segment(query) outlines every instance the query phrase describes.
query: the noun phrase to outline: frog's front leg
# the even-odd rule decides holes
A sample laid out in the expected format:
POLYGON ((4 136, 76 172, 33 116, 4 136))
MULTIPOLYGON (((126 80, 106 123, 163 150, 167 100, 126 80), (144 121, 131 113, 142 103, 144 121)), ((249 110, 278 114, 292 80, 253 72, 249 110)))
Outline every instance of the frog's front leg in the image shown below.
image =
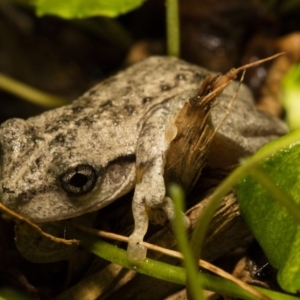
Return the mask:
POLYGON ((132 206, 134 221, 134 230, 130 237, 127 251, 129 261, 142 261, 146 256, 146 249, 143 243, 143 239, 146 233, 148 226, 148 219, 147 210, 150 208, 162 208, 170 221, 174 218, 174 210, 172 200, 165 196, 166 190, 164 179, 164 175, 165 157, 169 144, 166 140, 165 135, 165 125, 168 115, 168 109, 161 107, 156 107, 154 112, 152 109, 150 117, 144 123, 137 145, 136 153, 137 157, 136 168, 136 175, 137 173, 136 184, 132 206))

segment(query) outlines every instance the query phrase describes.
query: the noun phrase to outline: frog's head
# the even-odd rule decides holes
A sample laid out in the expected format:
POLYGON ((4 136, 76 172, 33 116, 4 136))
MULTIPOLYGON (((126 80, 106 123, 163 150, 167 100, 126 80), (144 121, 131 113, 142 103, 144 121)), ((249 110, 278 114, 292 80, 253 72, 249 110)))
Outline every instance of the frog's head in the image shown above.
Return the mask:
POLYGON ((134 157, 130 156, 117 157, 105 163, 99 158, 101 150, 87 139, 81 135, 80 128, 74 128, 73 133, 57 127, 55 133, 51 132, 37 126, 32 126, 26 121, 19 119, 12 119, 7 121, 0 126, 0 200, 4 205, 18 213, 36 222, 43 222, 69 218, 80 215, 86 212, 97 210, 124 194, 132 188, 134 175, 133 171, 134 157))

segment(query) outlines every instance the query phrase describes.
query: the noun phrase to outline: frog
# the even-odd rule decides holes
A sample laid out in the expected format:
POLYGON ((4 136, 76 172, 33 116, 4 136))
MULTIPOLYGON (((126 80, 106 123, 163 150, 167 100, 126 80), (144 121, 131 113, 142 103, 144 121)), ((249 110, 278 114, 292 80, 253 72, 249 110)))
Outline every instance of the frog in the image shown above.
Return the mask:
MULTIPOLYGON (((132 208, 134 220, 134 229, 129 238, 127 253, 129 260, 135 262, 143 260, 146 256, 146 249, 143 242, 148 226, 148 209, 162 209, 170 221, 174 218, 174 207, 171 199, 166 196, 166 183, 164 179, 164 167, 169 144, 165 136, 166 124, 174 119, 187 100, 197 93, 200 84, 210 71, 174 57, 153 56, 135 64, 104 80, 89 90, 69 105, 50 110, 26 120, 18 118, 8 119, 0 127, 0 202, 10 209, 36 223, 50 222, 72 218, 101 209, 134 189, 132 208)), ((287 133, 287 126, 276 117, 269 116, 255 108, 251 93, 245 85, 233 82, 217 99, 211 111, 211 126, 217 128, 212 145, 220 159, 207 158, 215 167, 227 160, 232 164, 241 157, 253 153, 269 141, 287 133), (230 100, 237 91, 236 98, 233 102, 228 117, 224 118, 230 100), (229 159, 222 159, 222 154, 225 149, 229 159)))

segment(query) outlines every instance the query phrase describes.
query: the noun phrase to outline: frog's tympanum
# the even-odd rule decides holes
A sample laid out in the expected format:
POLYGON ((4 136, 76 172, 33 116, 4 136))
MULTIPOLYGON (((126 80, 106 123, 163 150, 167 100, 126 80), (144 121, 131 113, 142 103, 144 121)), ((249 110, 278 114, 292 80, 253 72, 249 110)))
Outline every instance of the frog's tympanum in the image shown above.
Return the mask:
MULTIPOLYGON (((70 105, 49 111, 27 120, 11 119, 2 124, 0 130, 0 201, 9 208, 35 222, 54 221, 73 217, 102 208, 134 188, 135 190, 132 204, 135 226, 129 242, 128 255, 131 260, 142 260, 146 254, 143 244, 143 238, 147 230, 148 223, 147 208, 162 208, 170 220, 173 215, 173 206, 166 194, 164 175, 165 155, 169 146, 165 136, 165 124, 174 118, 185 102, 196 93, 203 78, 208 74, 207 70, 174 58, 166 57, 151 57, 100 83, 70 105)), ((267 116, 255 109, 248 89, 242 85, 232 106, 230 113, 216 134, 214 142, 217 159, 212 159, 215 165, 219 160, 222 164, 222 152, 231 153, 236 160, 240 157, 254 152, 264 144, 287 131, 285 125, 276 118, 267 116)), ((223 119, 229 101, 237 89, 237 84, 233 83, 217 99, 211 112, 212 125, 215 129, 223 119)))

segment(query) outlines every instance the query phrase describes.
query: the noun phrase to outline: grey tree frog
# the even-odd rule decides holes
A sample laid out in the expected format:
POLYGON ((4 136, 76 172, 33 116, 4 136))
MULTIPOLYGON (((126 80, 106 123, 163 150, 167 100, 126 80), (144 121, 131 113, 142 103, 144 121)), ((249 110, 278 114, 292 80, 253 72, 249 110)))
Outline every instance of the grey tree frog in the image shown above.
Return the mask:
MULTIPOLYGON (((166 196, 164 177, 165 154, 168 148, 165 136, 165 124, 174 117, 188 99, 196 93, 199 85, 208 72, 202 68, 172 57, 151 57, 124 70, 97 85, 71 104, 25 120, 19 119, 11 119, 2 124, 0 128, 0 201, 9 208, 35 222, 54 221, 73 217, 102 208, 131 190, 135 189, 132 205, 135 227, 129 239, 128 256, 132 261, 139 261, 145 257, 146 251, 143 245, 143 240, 148 224, 147 208, 162 208, 170 220, 173 215, 173 204, 166 196)), ((279 120, 261 113, 255 109, 250 93, 246 87, 242 85, 228 117, 223 123, 215 137, 215 143, 222 164, 222 148, 226 148, 227 153, 235 153, 236 158, 252 153, 269 141, 287 132, 286 126, 279 120)), ((230 99, 238 87, 235 82, 225 90, 212 110, 212 126, 217 127, 223 117, 230 99)))

